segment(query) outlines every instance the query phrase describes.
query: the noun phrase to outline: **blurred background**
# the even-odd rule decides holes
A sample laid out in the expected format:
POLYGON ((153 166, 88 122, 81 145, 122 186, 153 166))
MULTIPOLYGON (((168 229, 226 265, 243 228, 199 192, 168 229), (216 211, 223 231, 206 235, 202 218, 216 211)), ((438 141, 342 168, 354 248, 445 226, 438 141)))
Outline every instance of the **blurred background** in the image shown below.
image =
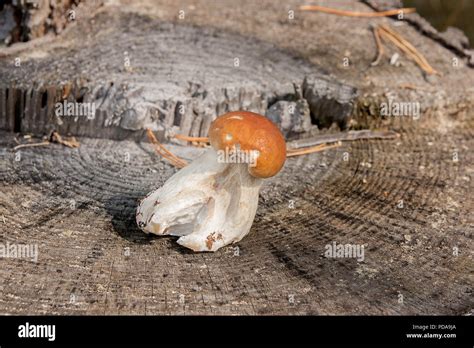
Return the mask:
MULTIPOLYGON (((68 22, 68 12, 81 2, 85 2, 88 6, 94 7, 99 6, 104 2, 101 0, 0 0, 0 45, 9 45, 16 42, 27 41, 44 35, 49 32, 60 33, 68 22)), ((468 0, 402 0, 405 7, 415 7, 420 15, 427 19, 437 30, 444 31, 448 26, 456 27, 464 31, 469 39, 470 47, 474 47, 474 1, 468 0)), ((334 7, 344 8, 343 5, 338 4, 334 7)))
POLYGON ((474 47, 474 1, 470 0, 403 0, 405 7, 415 7, 418 13, 426 19, 439 31, 444 31, 448 26, 456 27, 464 31, 466 35, 469 39, 470 47, 474 47))

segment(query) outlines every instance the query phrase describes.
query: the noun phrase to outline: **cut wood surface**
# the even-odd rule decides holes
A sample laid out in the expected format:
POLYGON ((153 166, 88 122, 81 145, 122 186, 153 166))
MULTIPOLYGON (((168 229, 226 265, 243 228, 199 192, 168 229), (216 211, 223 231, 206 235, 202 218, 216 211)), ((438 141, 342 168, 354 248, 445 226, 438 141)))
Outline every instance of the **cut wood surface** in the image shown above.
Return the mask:
MULTIPOLYGON (((399 141, 360 141, 321 153, 289 159, 282 173, 266 183, 262 191, 256 219, 249 235, 236 245, 224 248, 215 253, 195 254, 177 245, 172 238, 149 237, 140 231, 135 222, 136 201, 160 185, 177 170, 166 162, 159 161, 150 144, 83 138, 79 149, 72 149, 59 145, 21 150, 21 160, 15 162, 15 153, 8 150, 12 138, 2 133, 2 151, 0 221, 3 243, 38 244, 39 256, 37 264, 27 260, 3 259, 0 274, 2 279, 0 307, 3 313, 178 314, 467 314, 472 308, 472 201, 473 123, 468 130, 460 127, 446 136, 424 129, 406 130, 399 141), (326 244, 365 244, 365 258, 362 263, 352 259, 331 259, 324 256, 326 244), (453 151, 459 151, 459 162, 453 162, 453 151), (459 256, 453 256, 454 247, 459 248, 459 256), (403 303, 399 303, 399 294, 403 295, 403 303)), ((191 160, 202 149, 173 146, 176 155, 191 160)))
MULTIPOLYGON (((370 66, 377 53, 371 25, 395 25, 396 18, 354 18, 298 11, 304 1, 240 1, 238 6, 228 1, 146 1, 113 1, 67 27, 61 35, 38 44, 34 41, 0 50, 0 244, 38 244, 38 260, 0 258, 0 313, 20 314, 472 314, 474 302, 472 292, 474 134, 472 69, 468 67, 466 57, 417 31, 415 27, 400 21, 395 30, 411 42, 440 74, 427 78, 417 65, 394 48, 387 47, 386 57, 375 67, 370 66), (193 253, 176 244, 173 237, 156 237, 143 234, 135 224, 136 201, 165 182, 177 169, 155 154, 152 144, 145 142, 145 127, 151 127, 163 141, 167 132, 204 137, 214 116, 240 108, 265 113, 271 108, 271 116, 280 126, 287 121, 286 103, 294 103, 302 120, 284 134, 305 139, 318 134, 329 137, 339 128, 377 128, 399 132, 401 137, 390 140, 357 140, 323 152, 289 158, 281 174, 266 181, 261 192, 259 206, 250 234, 238 243, 213 253, 193 253), (96 101, 99 105, 95 120, 56 118, 50 110, 62 98, 72 101, 96 101), (420 102, 420 117, 380 117, 380 102, 389 100, 420 102), (364 260, 325 257, 326 246, 334 243, 364 245, 364 260), (74 135, 81 145, 73 149, 56 143, 12 150, 21 143, 39 142, 54 129, 63 136, 74 135), (387 59, 397 51, 402 65, 391 65, 387 59), (289 10, 295 10, 295 19, 288 20, 289 10), (21 57, 22 66, 14 68, 16 58, 21 57), (125 56, 130 56, 130 66, 123 65, 125 56), (452 66, 456 56, 460 65, 452 66), (348 56, 349 66, 342 65, 348 56)), ((170 151, 189 162, 206 149, 185 145, 164 143, 170 151)), ((372 8, 360 2, 344 2, 344 10, 367 12, 372 8)), ((317 2, 326 7, 332 2, 317 2)))

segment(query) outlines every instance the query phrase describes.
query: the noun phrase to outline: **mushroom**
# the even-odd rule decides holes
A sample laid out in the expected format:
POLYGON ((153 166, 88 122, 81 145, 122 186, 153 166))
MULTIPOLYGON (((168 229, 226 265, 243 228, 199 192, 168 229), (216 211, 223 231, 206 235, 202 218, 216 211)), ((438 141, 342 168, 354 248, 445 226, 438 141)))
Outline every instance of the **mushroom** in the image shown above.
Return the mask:
POLYGON ((206 152, 168 179, 163 186, 149 193, 139 204, 136 217, 138 226, 146 233, 179 236, 177 243, 194 251, 215 251, 222 247, 239 241, 249 233, 257 209, 259 190, 264 179, 276 175, 283 166, 286 159, 286 143, 280 131, 270 120, 258 114, 244 111, 235 111, 218 117, 210 126, 209 135, 211 146, 206 152))

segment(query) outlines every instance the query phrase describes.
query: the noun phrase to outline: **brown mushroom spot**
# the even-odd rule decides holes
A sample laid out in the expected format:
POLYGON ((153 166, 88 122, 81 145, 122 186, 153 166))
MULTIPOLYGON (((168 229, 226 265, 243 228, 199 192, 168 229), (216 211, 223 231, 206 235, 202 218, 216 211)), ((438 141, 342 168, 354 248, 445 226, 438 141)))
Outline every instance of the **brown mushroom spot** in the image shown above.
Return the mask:
POLYGON ((210 249, 211 251, 214 242, 217 240, 214 238, 215 232, 213 232, 209 235, 208 236, 206 240, 206 245, 209 251, 210 249))
POLYGON ((224 240, 222 233, 218 232, 216 236, 216 232, 212 232, 207 238, 206 241, 206 245, 209 250, 211 250, 213 245, 216 240, 224 240))
POLYGON ((154 206, 156 206, 161 203, 159 201, 155 201, 154 204, 154 206))

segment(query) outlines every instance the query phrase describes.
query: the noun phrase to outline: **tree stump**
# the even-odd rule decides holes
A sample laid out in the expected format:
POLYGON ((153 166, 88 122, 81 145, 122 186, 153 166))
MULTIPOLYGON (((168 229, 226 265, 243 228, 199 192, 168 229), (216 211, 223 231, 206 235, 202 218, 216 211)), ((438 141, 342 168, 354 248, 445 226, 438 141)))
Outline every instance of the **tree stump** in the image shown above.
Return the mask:
MULTIPOLYGON (((469 314, 472 310, 472 184, 474 135, 472 82, 474 74, 465 57, 426 36, 406 22, 395 28, 422 52, 441 74, 427 77, 405 56, 400 67, 389 64, 388 57, 377 67, 369 67, 376 53, 370 24, 395 24, 396 18, 358 19, 297 11, 301 2, 243 1, 239 7, 218 1, 162 1, 158 8, 153 1, 121 1, 119 6, 110 4, 68 26, 61 35, 49 40, 18 44, 0 51, 0 208, 1 244, 38 244, 38 261, 3 257, 0 272, 1 286, 0 311, 10 314, 469 314), (136 201, 165 182, 177 169, 157 156, 144 138, 144 128, 151 127, 164 142, 169 132, 204 137, 211 122, 219 114, 241 108, 265 114, 284 125, 299 125, 286 134, 301 137, 353 128, 390 128, 402 134, 396 141, 358 140, 321 153, 289 158, 282 172, 262 187, 257 215, 250 234, 238 243, 213 253, 193 253, 178 246, 173 238, 144 235, 135 224, 136 201), (74 149, 55 144, 12 151, 16 140, 25 141, 24 135, 45 136, 52 131, 77 136, 82 146, 74 149), (419 102, 421 117, 381 117, 380 102, 419 102), (64 101, 97 103, 94 118, 56 116, 55 106, 64 101), (326 248, 334 243, 364 245, 365 259, 326 257, 326 248), (289 122, 284 105, 301 105, 301 122, 289 122)), ((167 148, 189 161, 198 156, 203 149, 168 143, 167 148)), ((368 5, 351 1, 346 8, 359 11, 372 11, 368 5)))

